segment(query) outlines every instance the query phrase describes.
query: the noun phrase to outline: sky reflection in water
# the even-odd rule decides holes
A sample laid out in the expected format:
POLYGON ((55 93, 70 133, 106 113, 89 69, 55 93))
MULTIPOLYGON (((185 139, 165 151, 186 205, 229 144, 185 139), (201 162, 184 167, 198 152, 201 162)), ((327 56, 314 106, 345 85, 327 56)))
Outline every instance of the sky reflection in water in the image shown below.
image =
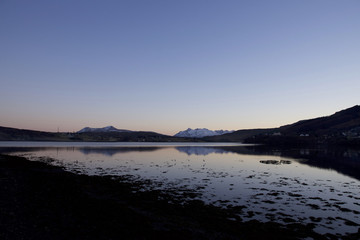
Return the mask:
POLYGON ((245 220, 255 219, 266 221, 315 223, 317 231, 323 233, 333 233, 356 232, 360 223, 360 182, 358 177, 351 173, 353 166, 360 167, 360 158, 358 152, 346 152, 339 155, 325 151, 316 152, 316 157, 312 150, 302 149, 285 153, 271 150, 259 151, 254 147, 220 144, 194 144, 190 146, 183 144, 109 144, 62 144, 47 146, 40 145, 28 147, 23 143, 18 149, 4 144, 0 151, 25 156, 34 160, 49 158, 55 159, 51 164, 63 166, 70 171, 92 175, 132 175, 134 179, 151 180, 151 184, 144 188, 149 189, 158 189, 162 190, 177 189, 175 197, 185 200, 190 200, 189 195, 181 195, 190 189, 197 193, 195 199, 199 199, 212 204, 225 207, 239 206, 243 209, 240 217, 245 220), (335 170, 339 163, 344 162, 339 156, 347 157, 346 161, 351 165, 342 164, 335 170), (324 162, 330 165, 325 167, 324 162))

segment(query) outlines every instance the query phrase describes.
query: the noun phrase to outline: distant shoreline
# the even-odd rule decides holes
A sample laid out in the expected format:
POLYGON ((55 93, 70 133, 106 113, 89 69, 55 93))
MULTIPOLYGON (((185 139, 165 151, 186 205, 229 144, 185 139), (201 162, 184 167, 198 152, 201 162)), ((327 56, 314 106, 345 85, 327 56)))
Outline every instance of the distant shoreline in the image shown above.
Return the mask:
POLYGON ((116 128, 112 126, 108 126, 103 128, 85 128, 77 132, 47 132, 5 127, 0 126, 0 141, 48 141, 71 142, 228 142, 237 143, 260 144, 279 147, 296 147, 339 146, 360 148, 360 106, 356 105, 350 108, 345 109, 328 116, 299 121, 292 124, 284 125, 277 128, 269 128, 245 129, 228 132, 221 130, 224 134, 216 135, 206 135, 215 132, 207 129, 188 129, 178 133, 184 133, 184 136, 194 136, 192 137, 182 137, 170 136, 150 131, 133 131, 116 128))

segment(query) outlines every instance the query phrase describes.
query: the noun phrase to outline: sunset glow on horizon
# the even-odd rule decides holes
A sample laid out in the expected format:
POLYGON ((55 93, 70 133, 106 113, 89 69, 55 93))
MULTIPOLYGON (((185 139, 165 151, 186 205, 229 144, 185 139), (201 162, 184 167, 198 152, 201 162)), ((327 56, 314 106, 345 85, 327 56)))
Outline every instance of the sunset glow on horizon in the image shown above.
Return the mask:
POLYGON ((170 135, 189 128, 225 129, 230 130, 277 127, 300 120, 330 115, 336 112, 359 104, 360 76, 360 2, 355 0, 343 1, 280 1, 201 1, 1 1, 0 6, 0 126, 56 132, 74 132, 86 127, 103 127, 111 125, 117 128, 138 131, 153 131, 170 135))

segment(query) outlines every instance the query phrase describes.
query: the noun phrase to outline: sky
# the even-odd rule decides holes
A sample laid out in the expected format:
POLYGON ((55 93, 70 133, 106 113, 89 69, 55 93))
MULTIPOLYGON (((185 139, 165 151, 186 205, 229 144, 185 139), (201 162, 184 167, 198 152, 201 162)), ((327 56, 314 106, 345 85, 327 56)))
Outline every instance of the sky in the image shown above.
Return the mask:
POLYGON ((110 125, 122 129, 152 131, 171 135, 188 128, 226 129, 230 130, 277 127, 304 119, 325 116, 360 103, 360 1, 356 0, 271 0, 225 0, 119 0, 85 0, 39 1, 1 0, 0 5, 0 126, 49 131, 77 131, 84 127, 102 127, 110 125))

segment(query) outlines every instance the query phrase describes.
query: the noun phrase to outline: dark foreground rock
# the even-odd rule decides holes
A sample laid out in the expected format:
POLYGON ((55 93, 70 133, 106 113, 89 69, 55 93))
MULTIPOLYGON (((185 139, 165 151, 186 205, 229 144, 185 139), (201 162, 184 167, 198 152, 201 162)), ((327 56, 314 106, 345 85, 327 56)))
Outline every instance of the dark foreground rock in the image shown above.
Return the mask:
MULTIPOLYGON (((178 203, 168 195, 154 191, 141 192, 135 191, 141 187, 136 183, 129 183, 123 178, 85 176, 66 172, 62 169, 39 162, 32 162, 19 157, 0 155, 0 239, 302 239, 309 237, 316 239, 339 239, 334 236, 322 236, 312 231, 312 225, 303 225, 296 223, 285 225, 270 222, 262 223, 256 221, 242 222, 235 210, 226 210, 211 206, 204 205, 201 201, 192 201, 184 205, 178 203)), ((355 234, 351 236, 344 236, 343 239, 359 239, 360 234, 355 234)))

